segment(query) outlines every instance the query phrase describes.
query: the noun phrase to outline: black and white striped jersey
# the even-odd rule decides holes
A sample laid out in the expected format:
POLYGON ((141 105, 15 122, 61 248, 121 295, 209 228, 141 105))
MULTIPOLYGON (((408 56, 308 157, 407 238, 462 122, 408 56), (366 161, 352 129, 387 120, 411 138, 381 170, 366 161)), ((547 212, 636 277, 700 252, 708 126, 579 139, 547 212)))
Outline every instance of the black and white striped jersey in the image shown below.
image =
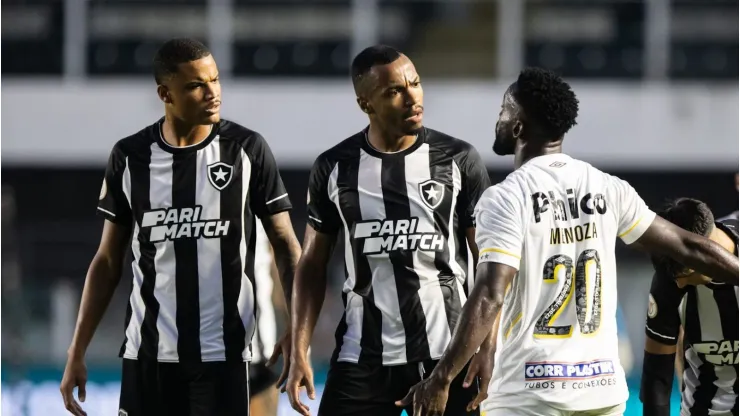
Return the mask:
POLYGON ((250 360, 249 347, 255 325, 256 294, 255 273, 256 216, 263 218, 290 209, 291 205, 270 149, 262 136, 235 123, 224 120, 214 126, 209 136, 198 144, 186 147, 172 147, 162 138, 160 121, 117 143, 111 153, 99 199, 98 212, 110 221, 132 227, 133 284, 126 316, 125 340, 119 355, 125 358, 158 360, 164 362, 250 360))
POLYGON ((255 330, 252 340, 252 363, 264 363, 270 358, 277 339, 277 328, 275 308, 273 297, 274 283, 272 273, 272 268, 274 260, 268 239, 261 222, 256 222, 255 268, 254 273, 256 284, 256 323, 255 330))
MULTIPOLYGON (((678 288, 672 277, 655 275, 652 282, 646 325, 646 335, 655 341, 668 345, 676 345, 680 326, 684 328, 683 352, 684 367, 681 415, 738 415, 738 334, 739 318, 737 286, 718 283, 678 288)), ((726 219, 715 224, 735 240, 737 255, 738 232, 738 220, 726 219)))
POLYGON ((464 288, 472 268, 465 230, 474 226, 473 211, 478 198, 491 183, 478 152, 468 143, 424 127, 411 147, 395 153, 381 153, 367 142, 367 129, 347 139, 318 157, 311 171, 308 198, 308 223, 319 232, 333 234, 343 230, 346 278, 343 289, 344 314, 337 328, 335 360, 349 362, 365 362, 394 365, 439 358, 447 346, 466 297, 464 288))

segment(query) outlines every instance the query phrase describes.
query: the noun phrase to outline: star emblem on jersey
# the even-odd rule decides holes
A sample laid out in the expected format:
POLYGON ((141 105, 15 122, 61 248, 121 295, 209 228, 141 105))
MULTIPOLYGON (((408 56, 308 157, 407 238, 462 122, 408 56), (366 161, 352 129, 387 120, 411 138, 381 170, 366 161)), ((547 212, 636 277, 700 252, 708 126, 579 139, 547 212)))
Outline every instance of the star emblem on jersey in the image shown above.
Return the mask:
POLYGON ((223 162, 217 162, 208 166, 208 178, 210 182, 213 187, 220 191, 224 189, 231 181, 233 174, 233 166, 227 164, 223 162))
POLYGON ((431 209, 434 209, 438 207, 444 198, 445 186, 436 180, 430 179, 419 184, 419 192, 425 205, 431 209))

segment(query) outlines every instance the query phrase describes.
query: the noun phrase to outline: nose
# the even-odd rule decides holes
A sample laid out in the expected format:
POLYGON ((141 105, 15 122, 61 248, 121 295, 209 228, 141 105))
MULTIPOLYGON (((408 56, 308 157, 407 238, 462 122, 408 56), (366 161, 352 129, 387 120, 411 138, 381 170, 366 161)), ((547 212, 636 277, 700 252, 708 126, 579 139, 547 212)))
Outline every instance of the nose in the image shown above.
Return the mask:
POLYGON ((405 104, 409 107, 414 107, 420 104, 421 104, 421 99, 422 95, 418 92, 411 89, 407 89, 406 91, 405 98, 405 104))
POLYGON ((210 101, 217 97, 220 90, 220 89, 217 84, 213 83, 210 83, 206 85, 205 94, 204 98, 209 101, 210 101))

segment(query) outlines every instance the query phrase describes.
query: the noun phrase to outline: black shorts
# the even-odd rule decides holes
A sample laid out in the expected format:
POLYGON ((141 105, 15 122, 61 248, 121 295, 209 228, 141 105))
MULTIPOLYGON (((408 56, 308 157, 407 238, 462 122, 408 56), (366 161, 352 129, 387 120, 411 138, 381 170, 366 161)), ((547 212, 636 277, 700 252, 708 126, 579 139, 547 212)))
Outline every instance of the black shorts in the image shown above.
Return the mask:
POLYGON ((209 416, 213 415, 234 416, 249 416, 249 393, 247 364, 243 362, 169 363, 159 363, 155 361, 123 359, 121 391, 119 406, 119 416, 176 416, 209 416))
POLYGON ((278 374, 266 366, 265 362, 252 362, 249 366, 249 388, 251 397, 255 397, 270 388, 274 389, 279 376, 278 374))
MULTIPOLYGON (((422 377, 419 363, 391 366, 387 366, 338 362, 332 362, 329 370, 318 413, 319 416, 400 416, 402 409, 395 405, 395 401, 402 399, 407 395, 411 387, 421 381, 422 377)), ((471 412, 466 412, 466 407, 478 393, 478 382, 466 389, 461 386, 467 371, 467 366, 451 384, 445 412, 445 416, 476 416, 480 414, 478 409, 471 412)), ((430 360, 423 363, 425 377, 430 374, 437 362, 430 360)), ((406 410, 408 415, 414 414, 410 405, 406 410)))

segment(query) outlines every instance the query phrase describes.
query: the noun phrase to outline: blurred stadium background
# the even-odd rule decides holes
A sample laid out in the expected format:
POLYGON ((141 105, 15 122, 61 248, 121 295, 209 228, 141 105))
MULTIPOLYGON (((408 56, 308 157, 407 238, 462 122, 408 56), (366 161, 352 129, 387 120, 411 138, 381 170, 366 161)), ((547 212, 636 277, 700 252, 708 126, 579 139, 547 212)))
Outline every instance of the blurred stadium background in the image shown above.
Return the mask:
MULTIPOLYGON (((629 181, 653 208, 669 197, 692 196, 708 202, 718 216, 739 208, 734 175, 738 166, 738 0, 468 0, 141 0, 2 0, 2 415, 64 415, 58 386, 71 337, 86 269, 97 247, 102 220, 94 214, 107 155, 114 142, 155 121, 162 113, 149 67, 158 44, 173 36, 195 36, 211 46, 223 76, 223 115, 263 133, 271 145, 295 208, 292 215, 299 239, 303 239, 308 168, 319 153, 365 126, 363 114, 356 108, 347 69, 353 54, 376 41, 395 45, 412 57, 423 79, 426 95, 426 124, 473 143, 480 150, 496 183, 512 169, 512 158, 498 158, 489 150, 502 93, 523 65, 538 65, 558 70, 571 81, 582 103, 579 123, 565 142, 566 151, 629 181)), ((637 392, 642 355, 644 314, 651 272, 646 257, 619 247, 619 288, 622 353, 633 389, 627 415, 641 415, 637 392)), ((124 310, 130 288, 129 270, 90 348, 87 359, 90 379, 85 407, 90 415, 115 414, 118 402, 119 360, 116 355, 123 335, 124 310)), ((321 382, 333 345, 333 332, 342 309, 338 295, 343 273, 337 256, 333 266, 332 283, 312 347, 317 382, 321 382)), ((281 414, 292 414, 288 405, 281 405, 281 414)))

